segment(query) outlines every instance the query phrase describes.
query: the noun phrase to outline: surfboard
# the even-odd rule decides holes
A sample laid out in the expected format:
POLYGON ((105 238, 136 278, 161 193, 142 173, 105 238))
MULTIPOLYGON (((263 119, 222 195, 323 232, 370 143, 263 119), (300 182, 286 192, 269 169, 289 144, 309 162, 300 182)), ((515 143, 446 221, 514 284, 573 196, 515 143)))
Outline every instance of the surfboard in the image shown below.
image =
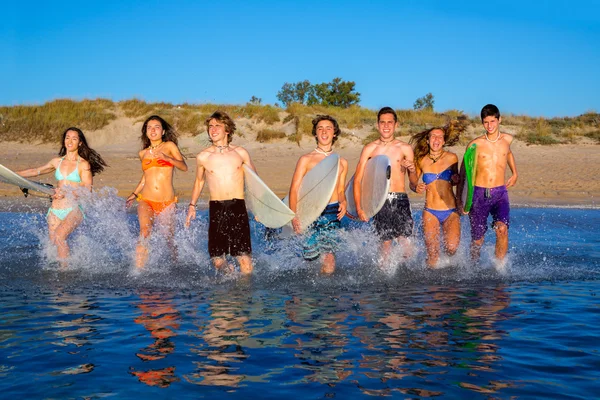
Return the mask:
MULTIPOLYGON (((339 155, 335 154, 331 154, 320 162, 314 167, 303 177, 299 190, 296 214, 300 222, 301 231, 303 231, 319 217, 329 202, 335 190, 339 171, 339 155)), ((294 232, 291 223, 287 223, 283 228, 282 233, 282 237, 291 236, 294 232)), ((289 205, 289 194, 283 201, 287 205, 289 205)))
POLYGON ((474 143, 468 147, 464 155, 465 180, 461 197, 463 206, 465 212, 469 212, 472 206, 472 201, 475 183, 476 171, 476 144, 474 143))
MULTIPOLYGON (((376 215, 383 206, 386 200, 390 185, 391 169, 391 163, 389 159, 386 155, 378 155, 368 160, 366 164, 364 174, 361 183, 361 205, 368 219, 376 215)), ((346 188, 345 194, 347 203, 347 215, 353 219, 358 219, 354 197, 354 176, 352 176, 346 188)))
POLYGON ((294 218, 295 214, 283 203, 252 169, 243 164, 244 173, 245 191, 245 200, 247 209, 257 218, 259 222, 269 228, 279 228, 288 223, 294 218))
POLYGON ((50 196, 54 195, 54 190, 51 185, 48 185, 37 182, 35 182, 20 176, 13 171, 6 167, 0 164, 0 181, 8 184, 18 186, 24 193, 27 197, 27 191, 32 190, 50 196))

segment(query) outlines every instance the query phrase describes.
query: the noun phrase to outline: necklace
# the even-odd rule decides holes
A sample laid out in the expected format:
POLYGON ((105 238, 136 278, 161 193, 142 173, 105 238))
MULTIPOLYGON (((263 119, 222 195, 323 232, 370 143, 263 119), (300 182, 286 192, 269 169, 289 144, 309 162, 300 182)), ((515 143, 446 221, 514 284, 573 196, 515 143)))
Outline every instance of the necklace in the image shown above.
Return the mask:
POLYGON ((160 146, 165 142, 162 141, 160 142, 159 143, 155 145, 151 145, 149 146, 149 150, 150 154, 154 155, 153 154, 153 150, 157 149, 160 146))
POLYGON ((382 146, 388 146, 386 145, 394 141, 395 139, 396 138, 392 138, 392 139, 388 141, 383 141, 380 137, 379 139, 380 143, 384 145, 382 146))
POLYGON ((322 154, 326 156, 330 155, 333 151, 333 149, 332 149, 328 151, 324 150, 317 146, 315 149, 316 152, 322 154))
POLYGON ((76 157, 73 159, 69 159, 66 155, 65 158, 67 161, 76 162, 78 158, 78 156, 74 156, 76 157))
POLYGON ((446 152, 442 150, 441 154, 437 157, 436 158, 431 155, 431 153, 428 154, 429 158, 431 159, 433 164, 437 162, 438 160, 442 158, 445 153, 446 152))
POLYGON ((212 146, 214 146, 218 149, 220 154, 222 154, 224 150, 229 148, 229 145, 222 146, 214 145, 212 146))
POLYGON ((500 139, 501 135, 501 134, 499 131, 497 137, 495 140, 490 140, 488 136, 487 131, 485 133, 486 140, 491 143, 495 143, 496 142, 500 139))

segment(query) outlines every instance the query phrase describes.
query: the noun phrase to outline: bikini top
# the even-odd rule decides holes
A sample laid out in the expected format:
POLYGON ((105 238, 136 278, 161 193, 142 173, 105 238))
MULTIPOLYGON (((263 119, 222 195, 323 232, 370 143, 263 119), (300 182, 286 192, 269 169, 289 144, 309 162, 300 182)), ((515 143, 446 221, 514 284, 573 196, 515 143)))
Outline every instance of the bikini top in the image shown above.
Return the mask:
POLYGON ((439 179, 440 180, 444 180, 450 182, 451 182, 451 178, 453 174, 453 173, 451 168, 447 168, 447 169, 439 173, 424 173, 423 176, 423 181, 425 184, 429 184, 439 179))
POLYGON ((63 175, 60 171, 61 164, 65 157, 62 157, 56 169, 55 176, 55 177, 58 181, 65 180, 77 183, 81 183, 81 178, 78 171, 79 160, 79 156, 77 159, 77 164, 75 169, 65 177, 63 175))
POLYGON ((173 167, 173 164, 165 160, 161 160, 154 158, 148 158, 150 159, 146 159, 142 160, 142 167, 143 171, 153 167, 173 167))

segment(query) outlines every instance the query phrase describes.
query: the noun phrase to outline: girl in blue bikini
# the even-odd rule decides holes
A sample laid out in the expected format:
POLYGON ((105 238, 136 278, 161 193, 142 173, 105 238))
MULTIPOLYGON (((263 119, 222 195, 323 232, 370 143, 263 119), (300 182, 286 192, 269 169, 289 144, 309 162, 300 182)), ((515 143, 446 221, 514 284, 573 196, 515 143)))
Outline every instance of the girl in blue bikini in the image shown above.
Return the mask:
POLYGON ((88 146, 87 141, 83 133, 79 128, 71 127, 62 134, 62 146, 59 152, 59 157, 53 159, 43 166, 16 172, 22 176, 28 178, 35 177, 55 171, 55 177, 57 181, 57 187, 52 198, 52 204, 47 214, 50 241, 57 247, 58 260, 62 266, 66 266, 66 260, 69 255, 69 248, 67 242, 67 238, 82 221, 84 217, 82 209, 77 200, 79 187, 91 192, 93 176, 102 171, 107 165, 100 155, 88 146))
POLYGON ((466 129, 461 121, 453 121, 443 127, 437 127, 418 133, 412 137, 410 143, 414 145, 415 163, 419 179, 422 175, 422 183, 410 188, 417 193, 426 193, 425 205, 423 212, 423 225, 424 239, 427 251, 427 266, 434 269, 438 263, 440 252, 440 228, 444 232, 444 251, 450 256, 455 254, 460 242, 460 217, 456 207, 456 199, 453 188, 458 182, 458 158, 455 154, 444 149, 444 146, 451 146, 457 143, 461 133, 466 129))

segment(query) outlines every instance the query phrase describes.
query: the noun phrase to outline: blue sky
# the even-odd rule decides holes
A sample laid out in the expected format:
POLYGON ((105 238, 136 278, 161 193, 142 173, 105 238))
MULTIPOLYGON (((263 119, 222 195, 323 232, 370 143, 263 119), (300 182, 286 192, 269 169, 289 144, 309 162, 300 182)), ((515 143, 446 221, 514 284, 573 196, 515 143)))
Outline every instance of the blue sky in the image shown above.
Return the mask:
POLYGON ((308 2, 263 1, 259 2, 145 1, 14 1, 3 7, 3 22, 0 26, 0 105, 41 103, 57 98, 109 98, 115 100, 132 98, 177 103, 246 103, 253 95, 268 103, 277 103, 276 94, 284 83, 307 79, 314 83, 327 82, 336 77, 356 82, 362 105, 375 109, 388 105, 397 108, 412 108, 415 99, 432 92, 436 110, 458 109, 475 115, 485 103, 496 103, 502 112, 538 116, 574 116, 590 110, 600 111, 600 1, 410 1, 368 2, 364 1, 308 2))

